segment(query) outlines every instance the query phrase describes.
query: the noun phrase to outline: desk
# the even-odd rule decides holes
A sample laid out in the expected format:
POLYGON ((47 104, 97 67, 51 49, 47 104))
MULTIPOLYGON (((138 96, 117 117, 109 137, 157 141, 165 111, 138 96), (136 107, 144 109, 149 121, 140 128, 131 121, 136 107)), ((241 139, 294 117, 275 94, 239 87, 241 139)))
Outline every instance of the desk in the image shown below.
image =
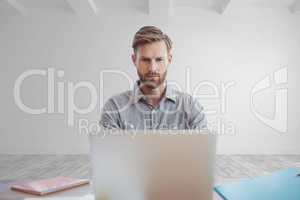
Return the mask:
MULTIPOLYGON (((13 184, 1 184, 0 182, 0 200, 36 200, 40 199, 47 200, 94 200, 94 197, 91 185, 86 185, 68 190, 63 191, 56 193, 50 194, 43 197, 27 194, 11 190, 9 186, 13 184)), ((214 192, 213 197, 214 195, 213 200, 223 200, 218 194, 214 192)))

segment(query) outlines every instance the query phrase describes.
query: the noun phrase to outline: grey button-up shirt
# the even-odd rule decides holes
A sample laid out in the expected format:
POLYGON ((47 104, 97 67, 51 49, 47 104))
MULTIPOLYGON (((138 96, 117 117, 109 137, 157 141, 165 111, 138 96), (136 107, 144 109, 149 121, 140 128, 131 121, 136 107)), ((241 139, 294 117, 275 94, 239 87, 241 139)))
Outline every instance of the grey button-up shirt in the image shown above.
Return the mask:
POLYGON ((107 101, 102 109, 100 125, 106 128, 129 129, 141 130, 142 129, 197 129, 207 128, 207 120, 202 107, 198 101, 190 95, 179 91, 167 86, 164 97, 161 100, 158 106, 153 107, 146 102, 146 97, 139 88, 139 80, 134 84, 134 89, 122 93, 112 97, 107 101))

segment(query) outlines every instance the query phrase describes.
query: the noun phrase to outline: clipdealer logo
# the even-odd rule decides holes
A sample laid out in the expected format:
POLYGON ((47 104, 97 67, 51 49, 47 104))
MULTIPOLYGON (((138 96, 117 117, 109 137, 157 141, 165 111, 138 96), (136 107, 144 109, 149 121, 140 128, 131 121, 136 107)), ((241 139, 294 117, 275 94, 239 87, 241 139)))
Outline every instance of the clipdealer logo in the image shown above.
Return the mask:
MULTIPOLYGON (((94 83, 89 81, 79 81, 75 82, 71 81, 66 81, 64 78, 65 72, 62 70, 56 70, 53 68, 48 68, 46 69, 33 69, 25 71, 18 76, 15 82, 14 91, 14 100, 19 109, 26 113, 34 115, 45 114, 51 114, 55 113, 62 114, 66 114, 68 128, 75 126, 75 116, 80 116, 77 123, 79 132, 82 133, 87 134, 91 132, 98 132, 101 128, 97 120, 90 121, 81 116, 82 115, 88 114, 96 110, 95 108, 102 108, 104 104, 104 91, 108 89, 107 84, 104 80, 106 78, 112 78, 109 76, 118 77, 117 81, 121 79, 127 81, 129 84, 129 88, 133 88, 135 80, 122 70, 116 70, 108 69, 100 71, 100 78, 98 87, 95 87, 94 83), (26 85, 26 80, 34 78, 36 76, 44 78, 47 82, 47 102, 42 106, 38 108, 33 108, 29 102, 25 102, 22 98, 22 85, 26 85), (75 99, 83 97, 76 95, 76 94, 80 88, 89 92, 90 100, 89 104, 85 107, 80 107, 75 104, 75 99), (99 89, 99 93, 97 93, 97 88, 99 89)), ((188 65, 185 69, 184 89, 177 81, 168 81, 168 85, 175 88, 180 91, 185 91, 191 94, 196 98, 202 101, 203 100, 213 101, 216 108, 204 110, 208 116, 217 116, 216 118, 208 122, 208 127, 216 133, 226 135, 235 135, 235 122, 226 119, 222 116, 228 111, 228 95, 229 89, 235 85, 234 81, 216 83, 207 80, 198 82, 193 88, 191 85, 191 69, 188 65), (210 88, 210 93, 202 93, 203 88, 210 88)), ((129 104, 121 108, 121 110, 126 109, 129 104)), ((97 110, 99 115, 101 109, 97 109, 97 110)))

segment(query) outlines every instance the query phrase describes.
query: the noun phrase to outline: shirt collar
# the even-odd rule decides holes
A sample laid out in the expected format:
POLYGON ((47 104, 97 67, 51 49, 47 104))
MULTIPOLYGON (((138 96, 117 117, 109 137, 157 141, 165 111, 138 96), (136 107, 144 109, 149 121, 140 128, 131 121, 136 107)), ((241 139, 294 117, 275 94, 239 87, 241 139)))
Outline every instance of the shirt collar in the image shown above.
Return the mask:
MULTIPOLYGON (((144 95, 139 87, 140 80, 139 82, 139 80, 135 82, 133 92, 133 102, 136 103, 140 100, 143 99, 145 100, 146 98, 146 96, 144 95)), ((176 96, 177 96, 173 88, 172 88, 167 84, 166 88, 165 97, 165 98, 170 100, 174 103, 175 103, 177 99, 176 96)))

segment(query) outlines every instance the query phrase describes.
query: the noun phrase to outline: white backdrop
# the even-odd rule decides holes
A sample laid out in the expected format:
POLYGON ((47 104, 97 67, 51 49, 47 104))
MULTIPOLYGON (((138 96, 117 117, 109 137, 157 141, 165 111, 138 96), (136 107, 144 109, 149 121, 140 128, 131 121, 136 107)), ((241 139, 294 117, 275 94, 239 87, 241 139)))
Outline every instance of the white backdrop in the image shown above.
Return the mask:
MULTIPOLYGON (((287 9, 248 7, 242 7, 226 11, 223 15, 212 12, 193 10, 179 10, 166 22, 160 22, 140 12, 117 10, 103 10, 96 19, 84 20, 70 14, 45 14, 40 16, 14 17, 0 17, 0 54, 1 98, 0 153, 19 154, 76 154, 89 152, 87 136, 78 128, 80 119, 86 119, 91 124, 99 120, 99 107, 112 95, 130 89, 130 85, 122 73, 131 77, 133 82, 136 78, 135 69, 130 60, 132 36, 142 25, 157 25, 170 35, 174 43, 174 60, 168 71, 168 79, 170 83, 175 83, 188 93, 202 94, 199 100, 205 108, 211 126, 221 133, 218 142, 218 154, 300 154, 300 136, 299 131, 300 99, 298 90, 300 69, 300 14, 291 14, 287 9), (16 80, 23 72, 34 69, 43 70, 46 74, 48 67, 54 70, 54 112, 36 115, 26 113, 14 102, 14 88, 16 80), (83 82, 82 81, 93 83, 97 91, 97 106, 92 112, 82 115, 75 113, 73 126, 68 126, 68 84, 83 82), (255 109, 251 108, 251 89, 264 77, 270 77, 270 87, 260 92, 254 97, 255 109), (65 106, 62 113, 58 113, 58 82, 65 85, 65 106), (276 102, 274 98, 280 88, 284 91, 288 91, 288 97, 276 102), (272 85, 276 79, 273 75, 280 68, 279 79, 289 83, 280 86, 272 85), (278 109, 283 111, 279 120, 272 124, 267 119, 279 113, 278 109), (102 70, 116 70, 119 74, 106 72, 102 81, 100 75, 102 70), (62 77, 56 76, 59 70, 65 71, 62 77), (285 123, 285 107, 288 111, 287 120, 285 123), (202 88, 195 89, 202 83, 202 88)), ((25 79, 20 89, 22 101, 27 105, 34 108, 47 107, 47 76, 38 75, 25 79)), ((76 93, 73 103, 82 108, 89 106, 91 96, 87 89, 81 88, 76 93)))

